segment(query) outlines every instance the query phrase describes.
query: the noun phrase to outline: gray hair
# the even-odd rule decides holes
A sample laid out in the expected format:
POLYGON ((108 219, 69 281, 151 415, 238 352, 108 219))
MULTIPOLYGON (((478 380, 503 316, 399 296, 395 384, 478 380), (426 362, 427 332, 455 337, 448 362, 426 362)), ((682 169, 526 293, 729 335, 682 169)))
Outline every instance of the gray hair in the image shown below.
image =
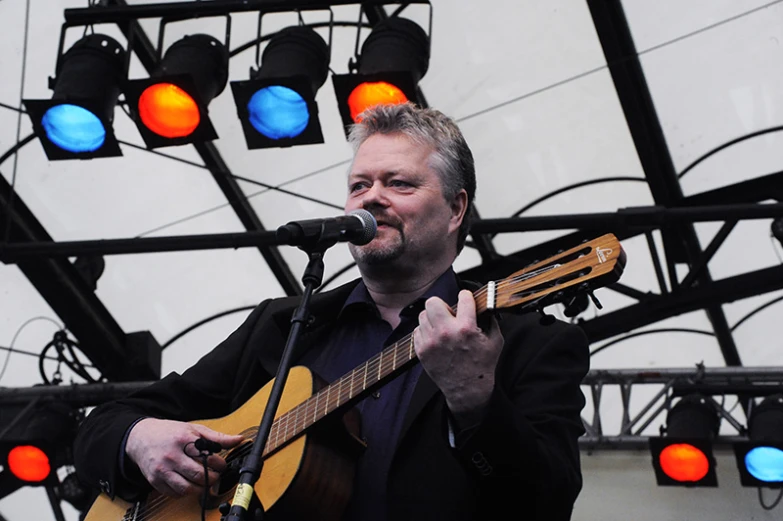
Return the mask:
POLYGON ((438 174, 443 187, 443 195, 447 201, 453 200, 461 189, 465 189, 468 198, 466 211, 458 233, 457 249, 459 253, 464 246, 470 227, 472 216, 472 207, 476 189, 475 167, 472 153, 455 121, 437 110, 429 108, 421 108, 409 102, 395 105, 378 105, 368 109, 361 113, 356 124, 352 125, 348 138, 356 153, 362 143, 375 134, 386 134, 401 133, 416 143, 432 147, 434 152, 431 156, 431 166, 438 174))

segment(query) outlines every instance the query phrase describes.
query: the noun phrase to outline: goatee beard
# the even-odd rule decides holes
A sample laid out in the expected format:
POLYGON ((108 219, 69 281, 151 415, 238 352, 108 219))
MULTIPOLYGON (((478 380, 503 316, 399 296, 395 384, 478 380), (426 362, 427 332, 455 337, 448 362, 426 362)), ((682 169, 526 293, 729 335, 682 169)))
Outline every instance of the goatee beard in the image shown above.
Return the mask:
POLYGON ((349 249, 357 264, 364 264, 370 266, 377 266, 387 264, 400 258, 405 250, 405 237, 402 230, 397 229, 399 234, 395 242, 381 247, 373 245, 373 242, 363 246, 356 246, 349 243, 349 249))

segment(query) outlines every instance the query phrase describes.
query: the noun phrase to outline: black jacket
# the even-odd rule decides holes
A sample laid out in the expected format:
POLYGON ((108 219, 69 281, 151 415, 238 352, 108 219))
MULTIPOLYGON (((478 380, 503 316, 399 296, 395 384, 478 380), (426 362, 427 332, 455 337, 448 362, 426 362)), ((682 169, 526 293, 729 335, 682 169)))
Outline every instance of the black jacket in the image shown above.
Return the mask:
MULTIPOLYGON (((544 327, 535 313, 517 315, 501 310, 499 318, 505 343, 496 375, 496 388, 481 424, 453 449, 448 442, 445 400, 426 373, 422 373, 412 397, 389 474, 387 511, 391 520, 520 520, 567 521, 582 485, 577 438, 584 433, 580 415, 585 400, 579 386, 589 367, 588 342, 581 328, 559 321, 544 327)), ((299 301, 294 297, 263 301, 236 331, 182 375, 174 373, 131 396, 96 408, 82 424, 75 445, 76 470, 82 480, 110 495, 131 498, 139 489, 121 477, 118 451, 127 428, 142 415, 186 421, 226 416, 246 401, 275 375, 290 327, 291 315, 299 301)), ((334 290, 312 296, 311 309, 314 318, 302 333, 294 360, 318 344, 319 336, 328 334, 336 316, 357 280, 334 290)))

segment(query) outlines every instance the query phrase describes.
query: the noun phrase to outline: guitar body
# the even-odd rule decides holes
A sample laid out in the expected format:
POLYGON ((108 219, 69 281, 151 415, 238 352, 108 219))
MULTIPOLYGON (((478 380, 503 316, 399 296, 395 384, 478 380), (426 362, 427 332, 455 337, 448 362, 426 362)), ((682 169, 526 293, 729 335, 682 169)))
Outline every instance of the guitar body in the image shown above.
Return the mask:
MULTIPOLYGON (((359 419, 355 412, 349 411, 343 418, 312 430, 293 439, 265 458, 261 475, 254 487, 256 499, 260 500, 266 514, 265 519, 306 519, 316 521, 339 520, 350 496, 356 458, 363 446, 358 437, 359 419)), ((134 504, 102 494, 95 500, 84 521, 160 521, 176 519, 181 521, 201 519, 200 497, 188 496, 179 498, 167 497, 152 491, 144 500, 134 504)), ((243 433, 248 440, 254 439, 273 386, 274 380, 268 383, 238 409, 226 417, 191 422, 204 425, 214 430, 231 434, 243 433)), ((306 367, 298 366, 291 369, 278 407, 276 418, 308 399, 323 385, 306 367)), ((217 508, 223 502, 232 502, 236 486, 236 475, 232 483, 220 483, 217 494, 209 501, 205 517, 207 521, 220 521, 221 515, 217 508)), ((220 454, 236 468, 241 461, 237 453, 246 454, 252 442, 248 441, 220 454)), ((270 436, 267 447, 275 440, 270 436)))

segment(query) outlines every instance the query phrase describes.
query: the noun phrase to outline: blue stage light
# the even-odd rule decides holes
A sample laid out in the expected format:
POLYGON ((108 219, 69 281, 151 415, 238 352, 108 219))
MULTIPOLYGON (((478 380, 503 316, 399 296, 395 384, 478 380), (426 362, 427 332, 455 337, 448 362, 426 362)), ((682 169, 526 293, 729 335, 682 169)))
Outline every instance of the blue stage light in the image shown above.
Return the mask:
POLYGON ((88 159, 103 157, 115 157, 123 155, 112 128, 115 109, 126 74, 126 52, 118 42, 109 36, 96 33, 84 36, 59 58, 55 78, 51 78, 49 83, 53 93, 51 99, 23 99, 24 104, 34 130, 49 160, 88 159))
POLYGON ((748 439, 740 441, 734 443, 734 452, 742 486, 749 487, 760 487, 783 488, 783 394, 776 394, 765 397, 759 404, 751 401, 751 409, 747 426, 748 439))
POLYGON ((230 82, 237 111, 249 149, 286 147, 320 143, 324 143, 315 95, 328 76, 330 55, 329 46, 314 29, 304 26, 292 26, 281 30, 271 37, 261 57, 260 69, 251 69, 249 80, 230 82))
POLYGON ((745 456, 745 464, 748 471, 753 477, 761 481, 771 483, 778 483, 783 482, 783 451, 778 448, 766 446, 759 446, 750 450, 745 456))
POLYGON ((297 92, 290 88, 276 85, 259 89, 250 99, 247 106, 250 123, 258 132, 271 139, 294 138, 300 135, 308 126, 310 119, 309 107, 304 98, 297 92))
POLYGON ((54 144, 67 152, 76 153, 93 152, 99 149, 104 144, 106 137, 106 131, 102 122, 95 114, 80 106, 69 104, 60 104, 48 109, 44 115, 41 122, 47 137, 54 144))

